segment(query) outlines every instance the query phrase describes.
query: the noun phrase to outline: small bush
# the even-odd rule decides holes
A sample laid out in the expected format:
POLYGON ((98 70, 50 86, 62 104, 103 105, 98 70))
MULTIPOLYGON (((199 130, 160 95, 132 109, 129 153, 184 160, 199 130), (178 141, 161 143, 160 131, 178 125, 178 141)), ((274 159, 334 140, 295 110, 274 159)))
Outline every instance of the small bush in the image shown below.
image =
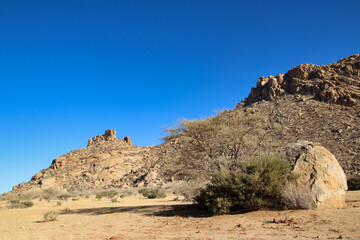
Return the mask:
POLYGON ((111 190, 107 192, 106 195, 107 198, 111 199, 115 197, 119 194, 118 192, 114 190, 111 190))
POLYGON ((126 191, 122 191, 120 195, 121 198, 124 198, 125 197, 134 195, 134 190, 124 190, 126 191))
POLYGON ((109 190, 111 191, 104 191, 100 193, 96 194, 96 198, 99 200, 101 200, 101 198, 106 197, 109 199, 112 199, 117 197, 119 193, 118 192, 114 190, 109 190))
POLYGON ((360 175, 355 176, 351 177, 347 180, 348 190, 360 190, 360 175))
POLYGON ((96 199, 98 199, 100 201, 103 196, 101 193, 97 193, 99 194, 96 194, 96 199))
POLYGON ((15 199, 13 200, 9 200, 8 203, 11 204, 19 204, 20 202, 20 200, 19 199, 15 199))
POLYGON ((161 198, 165 198, 166 196, 166 194, 164 190, 159 188, 152 189, 142 188, 144 189, 140 189, 139 192, 141 194, 145 197, 149 198, 150 199, 161 198))
POLYGON ((68 194, 63 194, 59 196, 58 195, 58 199, 65 201, 69 201, 67 200, 72 196, 68 194))
POLYGON ((58 213, 54 211, 50 211, 45 213, 44 213, 43 217, 45 221, 55 221, 57 219, 58 215, 58 213))
POLYGON ((146 188, 141 188, 143 189, 138 190, 138 193, 143 195, 144 197, 148 197, 150 194, 150 189, 146 188))
POLYGON ((85 195, 85 198, 88 199, 89 197, 89 195, 85 195))
POLYGON ((60 202, 59 200, 56 205, 59 206, 63 205, 62 204, 61 200, 60 202))
POLYGON ((25 201, 23 202, 20 203, 24 205, 28 208, 29 207, 32 207, 34 204, 34 202, 30 201, 25 201))
POLYGON ((195 197, 199 195, 201 190, 204 186, 204 184, 193 182, 195 181, 190 181, 192 182, 187 182, 182 185, 179 189, 180 194, 183 196, 185 201, 193 201, 195 197))
POLYGON ((158 188, 151 190, 150 195, 147 197, 151 199, 158 198, 165 198, 166 196, 166 194, 164 190, 159 188, 158 188))
POLYGON ((12 200, 8 201, 8 203, 7 208, 11 209, 20 208, 26 208, 31 207, 35 204, 34 203, 30 201, 26 201, 20 202, 20 200, 19 200, 15 199, 17 200, 12 200))
POLYGON ((262 207, 270 207, 275 206, 278 202, 278 194, 283 187, 290 173, 291 166, 287 161, 280 157, 272 156, 262 156, 239 164, 239 170, 235 170, 231 171, 224 168, 215 174, 210 183, 200 193, 195 199, 195 202, 212 214, 226 214, 232 211, 249 211, 256 210, 262 207))
POLYGON ((60 195, 60 190, 54 187, 50 187, 48 188, 43 190, 43 194, 44 196, 43 198, 49 202, 54 198, 59 195, 60 195))
POLYGON ((8 204, 7 207, 7 208, 11 209, 24 208, 28 208, 26 206, 20 203, 10 203, 12 204, 8 204))

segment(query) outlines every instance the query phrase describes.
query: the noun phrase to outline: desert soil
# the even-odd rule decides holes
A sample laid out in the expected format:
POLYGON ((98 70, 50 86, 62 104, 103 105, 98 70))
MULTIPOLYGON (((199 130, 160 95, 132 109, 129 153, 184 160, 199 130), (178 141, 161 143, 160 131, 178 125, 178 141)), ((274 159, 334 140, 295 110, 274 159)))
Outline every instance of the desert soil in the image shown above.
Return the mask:
POLYGON ((57 206, 57 199, 49 203, 44 200, 40 202, 36 199, 34 207, 23 209, 6 209, 6 201, 0 202, 0 239, 85 239, 111 239, 115 240, 130 239, 276 239, 360 239, 360 191, 346 192, 347 207, 343 209, 319 210, 288 210, 284 211, 262 210, 248 213, 209 217, 193 208, 189 203, 175 200, 176 196, 171 195, 164 199, 147 199, 141 196, 134 196, 126 197, 115 203, 103 198, 99 201, 93 197, 88 198, 80 197, 78 201, 66 200, 61 206, 57 206), (48 222, 43 221, 43 214, 49 211, 56 211, 61 212, 56 220, 48 222))

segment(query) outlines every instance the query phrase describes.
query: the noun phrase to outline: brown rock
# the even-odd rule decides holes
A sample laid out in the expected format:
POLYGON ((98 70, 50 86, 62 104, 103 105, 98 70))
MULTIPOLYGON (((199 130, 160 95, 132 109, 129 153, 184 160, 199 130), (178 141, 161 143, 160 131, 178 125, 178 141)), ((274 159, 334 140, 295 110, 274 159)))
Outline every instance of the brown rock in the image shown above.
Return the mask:
POLYGON ((115 129, 109 129, 105 131, 105 135, 104 133, 103 136, 106 141, 110 141, 116 139, 116 133, 115 129))
POLYGON ((98 135, 88 140, 88 146, 95 144, 100 144, 104 142, 105 141, 109 141, 116 140, 116 131, 113 129, 107 129, 103 135, 98 135))
POLYGON ((66 161, 60 157, 58 158, 53 160, 52 165, 49 167, 55 170, 59 170, 65 167, 66 163, 66 161))
POLYGON ((348 106, 356 105, 360 100, 360 87, 359 83, 360 79, 360 73, 359 69, 360 61, 360 54, 355 54, 355 55, 339 60, 338 62, 323 66, 311 64, 304 64, 297 66, 290 70, 285 74, 278 74, 276 77, 270 76, 266 78, 262 77, 258 78, 257 87, 252 89, 250 94, 244 101, 245 105, 246 105, 263 100, 271 100, 277 97, 287 94, 296 94, 309 95, 318 100, 331 103, 348 106))
POLYGON ((131 141, 130 137, 126 136, 125 136, 123 140, 127 143, 132 144, 131 141))
POLYGON ((13 187, 13 190, 22 189, 20 188, 24 187, 25 183, 21 183, 13 187))
POLYGON ((102 135, 98 135, 88 140, 88 146, 92 145, 96 143, 99 143, 106 140, 105 139, 102 135))
POLYGON ((42 178, 43 173, 41 172, 36 173, 34 176, 33 176, 31 180, 38 180, 41 176, 42 178))
POLYGON ((289 161, 294 167, 293 172, 300 175, 297 181, 297 185, 309 189, 313 203, 316 208, 341 208, 345 206, 345 193, 347 189, 347 183, 345 174, 334 155, 329 152, 326 148, 321 145, 302 140, 292 144, 287 147, 287 157, 289 161))

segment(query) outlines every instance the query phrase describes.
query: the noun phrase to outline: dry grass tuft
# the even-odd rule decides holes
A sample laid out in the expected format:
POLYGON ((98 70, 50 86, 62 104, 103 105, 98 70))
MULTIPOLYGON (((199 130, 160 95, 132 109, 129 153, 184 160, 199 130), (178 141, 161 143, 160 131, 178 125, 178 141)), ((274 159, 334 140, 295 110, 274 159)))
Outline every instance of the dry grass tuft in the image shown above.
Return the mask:
POLYGON ((55 221, 57 219, 58 215, 58 213, 54 211, 48 211, 50 212, 45 212, 43 216, 45 222, 46 221, 55 221))

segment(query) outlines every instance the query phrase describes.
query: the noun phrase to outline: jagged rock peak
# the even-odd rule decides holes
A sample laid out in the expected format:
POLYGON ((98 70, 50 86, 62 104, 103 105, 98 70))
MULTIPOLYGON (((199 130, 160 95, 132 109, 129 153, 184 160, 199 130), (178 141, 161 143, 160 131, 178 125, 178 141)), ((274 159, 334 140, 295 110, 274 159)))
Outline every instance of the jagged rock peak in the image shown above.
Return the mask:
POLYGON ((88 140, 88 146, 104 142, 105 141, 111 141, 116 139, 116 133, 115 129, 107 129, 103 135, 98 135, 88 140))
POLYGON ((256 88, 252 88, 251 92, 247 98, 242 102, 247 105, 263 100, 272 100, 286 94, 307 95, 317 100, 336 104, 340 105, 351 106, 359 104, 360 100, 360 54, 356 54, 342 59, 337 62, 326 65, 303 64, 295 67, 290 70, 285 74, 279 74, 276 76, 261 77, 258 79, 256 88))

